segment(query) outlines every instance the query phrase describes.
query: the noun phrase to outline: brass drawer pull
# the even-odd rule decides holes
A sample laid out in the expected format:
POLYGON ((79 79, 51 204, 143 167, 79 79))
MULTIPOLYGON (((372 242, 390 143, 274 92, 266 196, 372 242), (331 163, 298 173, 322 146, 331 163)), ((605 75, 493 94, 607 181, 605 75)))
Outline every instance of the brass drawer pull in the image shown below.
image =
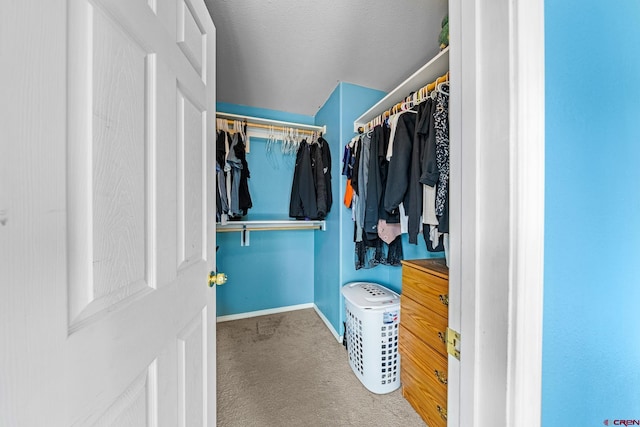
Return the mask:
POLYGON ((439 382, 445 385, 447 385, 448 380, 447 379, 445 375, 437 370, 434 370, 434 373, 439 382))
POLYGON ((449 299, 447 294, 442 294, 438 296, 440 300, 443 305, 448 306, 449 302, 449 299))
POLYGON ((443 344, 446 344, 446 338, 445 333, 441 332, 438 332, 438 336, 440 340, 441 340, 443 344))
POLYGON ((447 419, 447 413, 446 409, 443 408, 439 405, 437 405, 437 410, 443 420, 446 421, 447 419))

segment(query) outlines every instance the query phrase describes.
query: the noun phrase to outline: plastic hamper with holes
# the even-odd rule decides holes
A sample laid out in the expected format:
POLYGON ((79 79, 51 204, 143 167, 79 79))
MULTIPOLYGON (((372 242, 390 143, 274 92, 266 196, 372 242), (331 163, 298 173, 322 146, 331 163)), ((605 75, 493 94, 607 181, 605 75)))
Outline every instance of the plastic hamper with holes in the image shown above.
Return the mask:
POLYGON ((349 363, 353 371, 367 389, 376 394, 390 393, 400 387, 400 356, 398 346, 398 341, 400 317, 400 298, 398 294, 378 284, 367 282, 355 282, 344 285, 341 290, 345 299, 346 313, 346 327, 345 331, 349 363))

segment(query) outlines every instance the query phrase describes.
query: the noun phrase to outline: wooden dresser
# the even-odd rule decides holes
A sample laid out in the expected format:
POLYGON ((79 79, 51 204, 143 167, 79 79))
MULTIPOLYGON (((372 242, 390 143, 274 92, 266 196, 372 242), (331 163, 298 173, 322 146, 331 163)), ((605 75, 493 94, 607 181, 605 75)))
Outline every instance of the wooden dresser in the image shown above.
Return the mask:
POLYGON ((447 402, 447 355, 446 334, 448 323, 448 271, 444 259, 403 260, 402 280, 400 335, 401 379, 403 395, 420 415, 429 427, 446 426, 447 402))

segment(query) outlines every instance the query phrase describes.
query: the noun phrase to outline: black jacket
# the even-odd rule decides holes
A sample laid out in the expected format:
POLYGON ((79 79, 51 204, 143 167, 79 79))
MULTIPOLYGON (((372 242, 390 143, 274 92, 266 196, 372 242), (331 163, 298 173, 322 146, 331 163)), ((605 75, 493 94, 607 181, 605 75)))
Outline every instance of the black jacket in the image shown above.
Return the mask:
POLYGON ((331 191, 330 154, 327 141, 321 138, 317 144, 310 144, 304 139, 297 151, 290 202, 289 216, 298 219, 324 219, 331 206, 332 200, 331 191))
POLYGON ((387 212, 391 214, 398 214, 399 205, 404 202, 405 209, 409 209, 409 200, 407 191, 409 187, 410 180, 412 153, 414 142, 414 136, 416 120, 416 114, 411 112, 406 112, 399 117, 395 133, 393 147, 393 154, 389 162, 387 181, 384 202, 384 207, 387 212))
POLYGON ((323 165, 323 172, 324 184, 326 195, 326 209, 325 216, 330 211, 333 201, 331 181, 331 155, 330 151, 329 144, 322 136, 318 140, 318 144, 320 148, 321 152, 321 156, 323 165))

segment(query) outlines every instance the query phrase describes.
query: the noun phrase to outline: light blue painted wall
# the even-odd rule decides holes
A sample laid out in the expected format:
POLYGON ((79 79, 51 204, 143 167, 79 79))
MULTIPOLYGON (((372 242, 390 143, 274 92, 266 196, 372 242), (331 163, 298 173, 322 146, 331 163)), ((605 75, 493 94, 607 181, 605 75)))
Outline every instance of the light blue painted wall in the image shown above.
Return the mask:
MULTIPOLYGON (((217 287, 217 315, 221 316, 313 302, 314 266, 314 231, 272 231, 250 232, 250 246, 240 247, 240 233, 217 233, 217 244, 220 248, 217 255, 217 268, 227 274, 229 279, 225 285, 217 287)), ((288 219, 289 204, 295 157, 291 155, 283 155, 277 151, 266 152, 266 140, 252 137, 247 158, 251 175, 249 186, 254 206, 243 219, 288 219)), ((309 124, 313 124, 313 117, 235 105, 218 103, 217 110, 236 114, 309 124)))
POLYGON ((545 4, 546 70, 546 169, 544 321, 542 401, 542 423, 544 427, 603 425, 606 419, 640 419, 640 261, 640 71, 640 30, 640 3, 635 0, 607 1, 547 0, 545 4))
POLYGON ((327 126, 327 133, 325 137, 330 146, 332 161, 332 185, 333 205, 326 219, 327 230, 321 233, 317 233, 315 242, 314 275, 315 286, 314 291, 314 303, 336 330, 340 334, 339 322, 340 316, 340 302, 336 294, 339 290, 340 260, 339 250, 341 203, 339 187, 341 183, 340 164, 342 155, 340 146, 342 139, 340 128, 341 118, 341 88, 339 84, 316 115, 315 119, 317 125, 323 124, 327 126))

